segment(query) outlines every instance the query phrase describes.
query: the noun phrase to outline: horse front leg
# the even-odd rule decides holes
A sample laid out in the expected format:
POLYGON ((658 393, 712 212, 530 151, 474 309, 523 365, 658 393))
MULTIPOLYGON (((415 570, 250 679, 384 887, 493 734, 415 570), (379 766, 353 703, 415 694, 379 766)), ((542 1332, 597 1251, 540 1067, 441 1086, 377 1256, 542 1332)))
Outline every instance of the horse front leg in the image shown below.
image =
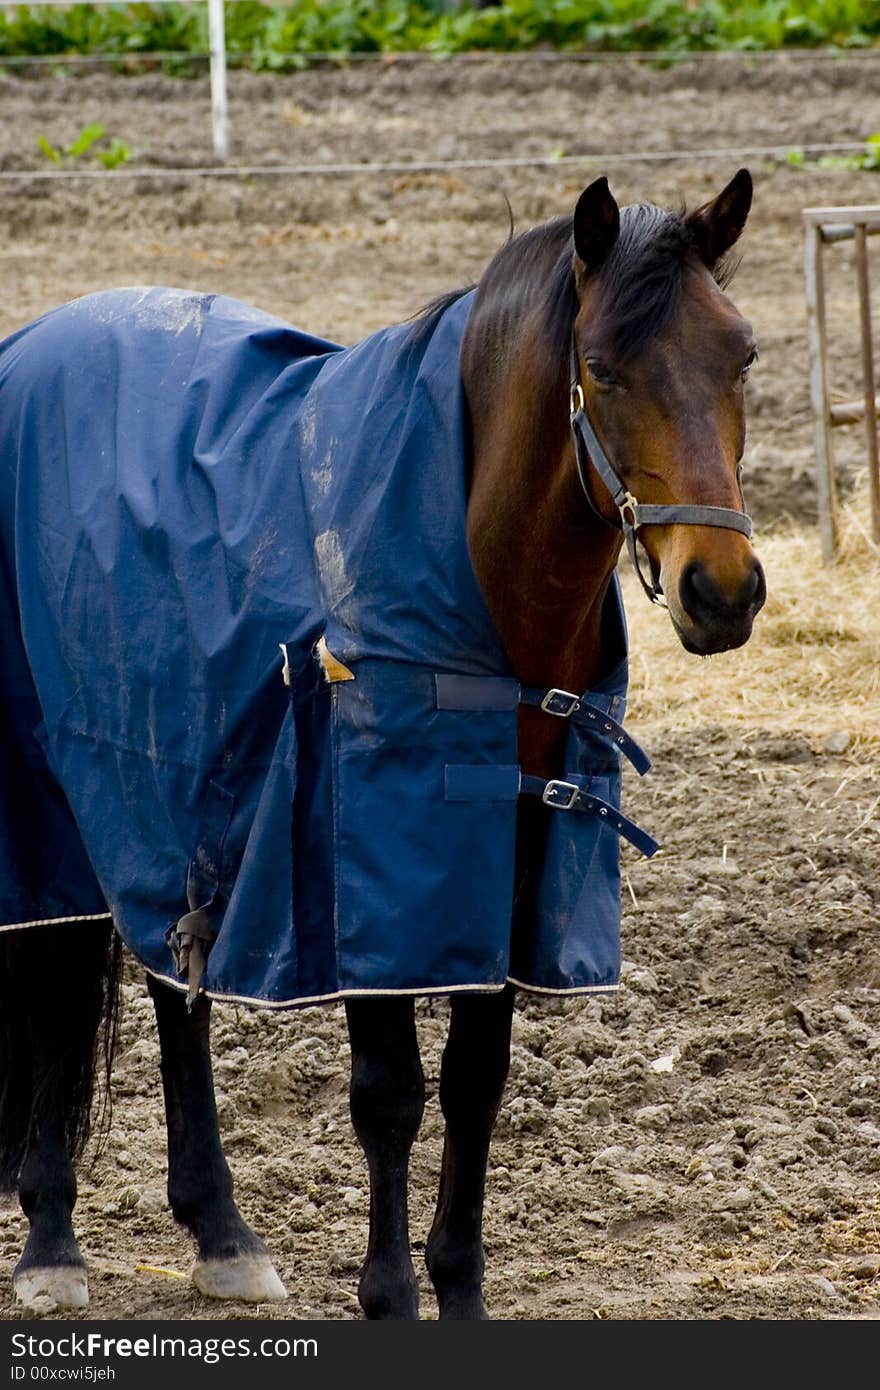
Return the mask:
POLYGON ((369 1242, 358 1290, 359 1301, 368 1319, 415 1320, 419 1315, 419 1293, 409 1245, 407 1192, 409 1155, 421 1121, 424 1105, 424 1080, 416 1036, 413 1000, 393 998, 347 1000, 346 1009, 352 1057, 350 1101, 353 1126, 367 1159, 370 1181, 369 1242))
POLYGON ((438 1297, 440 1319, 487 1319, 482 1290, 484 1267, 482 1228, 486 1174, 490 1142, 509 1068, 511 1030, 514 989, 509 985, 498 994, 454 997, 451 1007, 451 1024, 441 1066, 440 1101, 446 1124, 438 1205, 426 1248, 426 1263, 438 1297))
POLYGON ((233 1180, 222 1150, 214 1092, 210 1050, 210 1000, 200 995, 189 1013, 184 996, 153 977, 147 979, 157 1018, 168 1138, 168 1195, 174 1218, 195 1237, 198 1252, 191 1278, 201 1293, 214 1298, 253 1302, 276 1301, 286 1297, 285 1289, 271 1262, 265 1245, 242 1218, 233 1197, 233 1180))

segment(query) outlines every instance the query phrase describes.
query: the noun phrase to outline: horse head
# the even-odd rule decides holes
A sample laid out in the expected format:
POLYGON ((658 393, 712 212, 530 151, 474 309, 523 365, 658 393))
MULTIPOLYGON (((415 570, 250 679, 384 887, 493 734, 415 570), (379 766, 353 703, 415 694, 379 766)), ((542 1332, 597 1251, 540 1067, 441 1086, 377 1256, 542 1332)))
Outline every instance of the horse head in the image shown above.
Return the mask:
POLYGON ((589 503, 610 523, 623 528, 643 584, 653 599, 663 593, 675 630, 687 651, 704 655, 744 645, 767 594, 762 568, 751 546, 739 481, 745 438, 744 384, 757 353, 753 330, 724 292, 730 251, 743 229, 751 204, 752 182, 748 171, 740 170, 718 196, 689 214, 672 214, 647 203, 619 209, 605 178, 596 179, 581 195, 573 215, 574 275, 578 306, 572 341, 572 412, 582 481, 589 503), (643 569, 639 545, 647 558, 648 573, 643 569))

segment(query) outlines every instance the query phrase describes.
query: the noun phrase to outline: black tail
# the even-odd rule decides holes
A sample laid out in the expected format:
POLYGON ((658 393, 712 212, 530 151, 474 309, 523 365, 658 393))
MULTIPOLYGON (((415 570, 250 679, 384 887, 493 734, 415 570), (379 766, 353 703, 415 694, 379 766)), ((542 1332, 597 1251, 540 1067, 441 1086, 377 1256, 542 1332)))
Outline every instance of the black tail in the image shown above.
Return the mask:
POLYGON ((109 1124, 109 1077, 116 1040, 121 949, 118 935, 109 921, 69 923, 0 933, 0 1191, 14 1190, 31 1134, 40 1128, 41 1106, 62 1104, 64 1129, 69 1155, 76 1161, 96 1128, 100 1139, 109 1124), (98 1078, 102 1078, 99 1103, 93 1106, 98 1078), (52 1057, 51 1063, 37 1061, 52 1057))

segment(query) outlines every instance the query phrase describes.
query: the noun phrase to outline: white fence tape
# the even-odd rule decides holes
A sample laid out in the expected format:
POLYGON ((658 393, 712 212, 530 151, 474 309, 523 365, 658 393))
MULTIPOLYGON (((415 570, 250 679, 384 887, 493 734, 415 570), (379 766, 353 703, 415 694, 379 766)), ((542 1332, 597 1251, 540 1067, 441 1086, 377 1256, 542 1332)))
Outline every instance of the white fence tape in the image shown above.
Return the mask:
POLYGON ((747 157, 785 160, 795 147, 799 154, 864 153, 865 143, 851 141, 802 145, 781 144, 766 146, 741 145, 729 147, 682 150, 597 152, 574 155, 521 156, 439 160, 341 163, 157 167, 141 166, 114 169, 0 170, 0 184, 24 181, 41 182, 84 180, 116 181, 126 179, 238 178, 382 175, 525 168, 606 167, 637 163, 673 163, 681 161, 741 159, 747 157))

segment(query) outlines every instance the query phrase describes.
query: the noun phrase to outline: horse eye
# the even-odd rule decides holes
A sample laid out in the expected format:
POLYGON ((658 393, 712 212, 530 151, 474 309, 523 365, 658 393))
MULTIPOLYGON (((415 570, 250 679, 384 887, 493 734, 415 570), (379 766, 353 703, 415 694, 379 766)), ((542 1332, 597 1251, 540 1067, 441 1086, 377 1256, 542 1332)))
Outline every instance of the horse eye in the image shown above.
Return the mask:
POLYGON ((749 354, 741 370, 740 376, 743 383, 748 379, 752 365, 758 360, 758 353, 757 349, 753 349, 749 354))
POLYGON ((608 364, 598 358, 586 358, 586 364, 592 378, 598 385, 619 385, 620 381, 608 364))

